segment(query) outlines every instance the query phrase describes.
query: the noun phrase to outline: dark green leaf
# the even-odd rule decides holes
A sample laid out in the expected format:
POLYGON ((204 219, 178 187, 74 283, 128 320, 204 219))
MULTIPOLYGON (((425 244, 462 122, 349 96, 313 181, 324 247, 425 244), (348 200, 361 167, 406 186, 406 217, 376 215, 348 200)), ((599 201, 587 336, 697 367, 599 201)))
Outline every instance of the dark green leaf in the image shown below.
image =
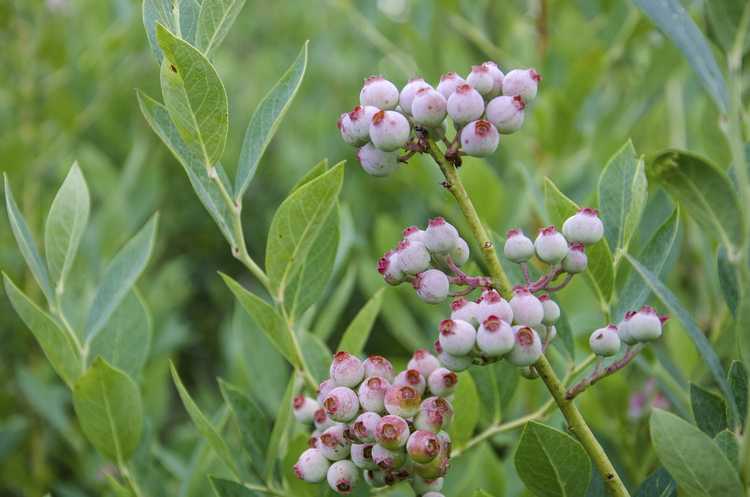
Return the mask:
MULTIPOLYGON (((709 35, 718 42, 727 55, 732 50, 745 7, 747 6, 746 0, 710 0, 704 4, 707 16, 711 29, 709 35)), ((747 51, 750 47, 750 37, 745 36, 745 40, 743 53, 747 51)))
POLYGON ((691 406, 694 418, 698 427, 704 432, 711 437, 715 436, 721 431, 727 429, 726 408, 724 402, 721 397, 695 384, 690 383, 690 390, 691 406))
POLYGON ((272 423, 258 403, 254 399, 243 394, 239 389, 220 379, 220 386, 223 397, 231 409, 238 423, 242 437, 242 448, 248 452, 253 467, 258 474, 262 474, 265 462, 264 458, 266 449, 268 445, 272 423))
POLYGON ((196 41, 196 45, 208 56, 218 47, 226 36, 232 25, 245 4, 245 0, 203 0, 197 22, 196 41))
POLYGON ((643 482, 634 495, 634 497, 677 497, 677 486, 674 480, 668 472, 664 468, 660 468, 653 473, 643 482))
POLYGON ((272 478, 278 461, 284 457, 287 439, 292 420, 292 404, 295 391, 295 386, 296 380, 294 375, 289 381, 284 395, 274 421, 274 426, 270 436, 265 460, 266 474, 266 481, 272 478))
POLYGON ((497 377, 496 378, 498 362, 486 366, 470 368, 470 373, 474 382, 481 405, 480 411, 481 420, 486 424, 491 424, 498 423, 501 419, 501 395, 497 377))
POLYGON ((719 448, 724 454, 733 467, 737 468, 739 465, 739 444, 737 436, 736 434, 728 430, 724 430, 714 437, 714 441, 719 448))
POLYGON ((458 374, 458 384, 455 390, 453 404, 460 407, 455 412, 449 431, 453 444, 457 447, 462 447, 471 438, 479 420, 479 413, 480 403, 478 394, 472 378, 469 372, 465 371, 458 374))
POLYGON ((717 271, 719 279, 720 289, 730 311, 735 318, 737 313, 738 302, 740 298, 739 289, 739 285, 734 265, 729 261, 725 247, 720 246, 717 255, 717 271))
POLYGON ((352 354, 357 355, 361 354, 366 343, 381 307, 384 288, 375 293, 369 301, 362 308, 347 328, 337 348, 337 351, 346 351, 352 354))
POLYGON ((739 361, 732 361, 728 374, 728 382, 734 397, 740 416, 740 427, 745 426, 746 419, 748 408, 748 376, 747 371, 743 363, 739 361))
POLYGON ((209 480, 216 497, 260 497, 260 494, 254 492, 248 489, 241 484, 233 481, 217 478, 210 475, 209 480))

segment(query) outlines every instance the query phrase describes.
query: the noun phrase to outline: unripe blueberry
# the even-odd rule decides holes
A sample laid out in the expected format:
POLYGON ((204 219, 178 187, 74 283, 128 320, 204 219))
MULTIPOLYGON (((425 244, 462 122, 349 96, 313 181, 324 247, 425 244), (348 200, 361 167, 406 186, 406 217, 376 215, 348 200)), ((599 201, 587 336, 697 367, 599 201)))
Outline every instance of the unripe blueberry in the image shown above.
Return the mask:
POLYGON ((542 304, 544 312, 543 323, 547 325, 551 325, 555 323, 559 319, 561 312, 559 307, 557 303, 550 298, 549 295, 543 294, 545 295, 540 296, 539 300, 542 304))
POLYGON ((382 377, 392 383, 394 376, 394 370, 391 362, 381 355, 372 355, 367 357, 363 363, 365 373, 365 377, 378 376, 382 377))
POLYGON ((394 111, 383 111, 381 110, 372 117, 369 131, 371 143, 378 149, 388 152, 396 151, 404 145, 408 141, 411 128, 408 120, 401 113, 394 111))
POLYGON ((340 132, 342 139, 348 144, 356 147, 360 146, 369 141, 369 126, 368 129, 368 135, 367 140, 362 143, 356 136, 354 133, 354 127, 350 119, 349 114, 345 112, 340 115, 336 124, 340 132))
POLYGON ((542 355, 542 344, 537 332, 528 326, 514 326, 513 328, 515 341, 514 346, 510 353, 507 357, 510 363, 520 367, 529 366, 536 362, 542 355))
POLYGON ((437 436, 441 445, 441 455, 444 455, 446 457, 450 457, 452 449, 452 441, 450 436, 447 431, 443 430, 439 432, 438 431, 437 436))
POLYGON ((371 76, 365 79, 364 85, 360 92, 360 104, 364 106, 373 106, 383 110, 390 110, 395 109, 399 102, 399 92, 397 88, 394 84, 380 76, 371 76))
POLYGON ((636 313, 636 311, 626 311, 624 318, 618 325, 618 335, 622 343, 624 343, 629 346, 635 345, 638 341, 630 335, 629 323, 630 325, 630 320, 636 313))
POLYGON ((319 404, 321 404, 330 391, 337 386, 333 380, 329 378, 320 383, 317 390, 317 395, 316 399, 319 404))
POLYGON ((640 342, 646 342, 655 340, 661 337, 662 331, 662 320, 666 321, 666 317, 662 318, 658 315, 653 307, 645 305, 628 320, 628 330, 632 338, 640 342))
POLYGON ((449 254, 453 262, 459 267, 464 265, 469 260, 470 254, 470 250, 467 242, 463 238, 459 237, 457 241, 456 246, 449 254))
POLYGON ((474 88, 479 93, 484 97, 491 97, 494 87, 495 82, 489 66, 485 64, 472 66, 471 71, 465 81, 474 88))
POLYGON ((456 373, 445 368, 438 368, 428 377, 428 385, 431 393, 436 396, 441 397, 445 397, 452 394, 458 382, 458 378, 456 373))
POLYGON ((344 351, 340 351, 333 355, 333 360, 329 370, 331 378, 337 386, 342 386, 351 388, 355 388, 363 379, 365 375, 364 365, 360 359, 344 351))
POLYGON ((401 90, 399 98, 399 104, 402 111, 408 115, 412 115, 412 110, 413 102, 418 91, 422 89, 431 89, 432 87, 425 82, 423 78, 415 78, 410 80, 401 90))
POLYGON ((404 273, 411 275, 415 275, 428 269, 431 261, 431 257, 426 245, 418 241, 403 240, 398 244, 397 253, 399 266, 404 273))
POLYGON ((393 383, 395 385, 408 385, 414 388, 418 392, 420 396, 423 395, 426 388, 427 380, 417 369, 408 369, 403 371, 397 375, 393 383))
POLYGON ((534 254, 534 246, 532 241, 519 229, 510 229, 506 235, 507 237, 504 246, 504 256, 513 262, 519 263, 524 262, 531 258, 534 254))
POLYGON ((499 134, 496 128, 490 121, 484 120, 477 120, 468 123, 461 131, 460 141, 463 152, 470 156, 481 157, 485 157, 494 153, 498 146, 499 142, 499 134))
POLYGON ((402 417, 395 415, 386 415, 377 423, 375 434, 375 439, 377 443, 386 448, 393 450, 399 449, 405 445, 409 437, 409 428, 408 424, 402 417))
POLYGON ((479 304, 461 297, 454 300, 451 304, 451 310, 452 310, 450 318, 454 320, 460 320, 468 322, 473 326, 476 326, 479 322, 477 317, 479 309, 479 304))
POLYGON ((445 497, 445 495, 437 491, 431 491, 421 495, 423 496, 420 497, 445 497))
POLYGON ((466 321, 446 319, 442 321, 439 326, 439 339, 442 349, 446 352, 452 355, 460 356, 468 354, 473 348, 476 340, 476 332, 473 326, 466 321))
POLYGON ((313 422, 314 413, 321 407, 316 400, 302 395, 294 396, 293 403, 293 411, 296 421, 303 423, 309 423, 313 422))
POLYGON ((436 304, 445 300, 449 292, 449 282, 448 278, 442 271, 435 269, 430 269, 416 275, 412 283, 418 296, 426 303, 436 304))
POLYGON ((394 385, 387 389, 384 402, 386 410, 389 414, 405 418, 409 418, 413 416, 418 412, 421 399, 419 392, 414 388, 408 385, 394 385))
POLYGON ((520 95, 527 102, 532 100, 537 96, 538 85, 541 80, 541 76, 533 69, 516 69, 505 74, 503 82, 503 95, 510 96, 520 95))
POLYGON ((582 243, 573 243, 570 244, 568 253, 562 261, 562 268, 566 273, 575 274, 580 273, 586 270, 587 266, 587 257, 585 253, 584 246, 582 243))
POLYGON ((437 217, 429 220, 427 228, 424 233, 424 241, 425 245, 430 252, 434 254, 448 254, 456 248, 460 237, 456 228, 442 217, 437 217))
POLYGON ((303 451, 294 467, 294 472, 298 478, 309 483, 316 483, 321 482, 325 479, 331 463, 328 460, 319 449, 311 448, 303 451))
POLYGON ((511 351, 514 345, 514 338, 513 331, 509 323, 494 315, 488 317, 480 326, 477 332, 477 345, 482 354, 489 357, 500 357, 511 351))
POLYGON ((372 451, 372 456, 373 460, 380 469, 385 470, 390 470, 399 468, 406 462, 406 453, 403 449, 395 450, 388 449, 378 444, 374 444, 372 451))
POLYGON ((472 364, 472 357, 468 355, 460 356, 455 356, 443 351, 438 353, 438 358, 443 366, 448 369, 455 372, 460 372, 469 368, 472 364))
POLYGON ((504 78, 504 73, 500 69, 495 62, 489 61, 482 64, 487 66, 490 73, 493 79, 493 88, 491 92, 488 96, 488 98, 493 98, 502 94, 502 86, 504 78))
POLYGON ((442 454, 425 464, 414 463, 414 469, 416 473, 423 478, 428 479, 435 479, 444 476, 447 472, 449 465, 449 458, 442 454))
POLYGON ((414 98, 412 106, 412 111, 414 122, 419 125, 431 128, 438 127, 444 121, 447 111, 447 102, 444 96, 437 91, 431 88, 420 88, 417 92, 414 98))
POLYGON ((427 378, 434 370, 440 367, 440 364, 437 358, 428 351, 424 349, 417 349, 413 354, 407 365, 407 369, 415 369, 421 373, 423 377, 427 378))
POLYGON ((378 149, 371 143, 367 143, 357 151, 357 158, 361 166, 366 173, 372 176, 381 177, 387 176, 400 167, 398 152, 388 152, 378 149))
POLYGON ((365 379, 360 385, 358 391, 358 399, 363 410, 381 413, 385 411, 384 400, 386 391, 391 385, 385 378, 377 376, 373 376, 365 379))
POLYGON ((322 431, 334 425, 335 423, 327 414, 325 409, 321 408, 316 411, 313 416, 313 420, 316 430, 322 431))
POLYGON ((375 441, 375 431, 381 417, 378 413, 367 411, 358 416, 355 421, 351 424, 350 433, 352 438, 361 443, 371 443, 375 441))
POLYGON ((402 271, 398 262, 398 256, 396 251, 390 250, 379 259, 377 268, 379 273, 380 273, 388 284, 396 286, 403 282, 405 278, 404 272, 402 271))
POLYGON ((327 481, 331 489, 342 495, 347 495, 351 493, 358 480, 359 471, 352 461, 348 460, 341 460, 332 464, 328 470, 327 475, 327 481))
POLYGON ((337 424, 327 429, 320 435, 319 439, 318 448, 326 458, 332 461, 337 461, 348 457, 350 453, 351 441, 350 442, 349 428, 343 424, 337 424))
MULTIPOLYGON (((347 114, 348 119, 349 133, 351 137, 355 140, 354 146, 362 146, 370 141, 369 130, 372 119, 379 109, 373 106, 364 106, 358 105, 352 111, 347 114)), ((347 123, 346 119, 342 122, 347 123)))
POLYGON ((519 368, 519 372, 521 376, 529 380, 533 380, 539 377, 539 373, 536 370, 536 369, 531 366, 525 366, 527 367, 523 367, 519 368))
POLYGON ((426 399, 421 403, 419 410, 414 419, 414 425, 417 430, 423 430, 438 433, 449 425, 453 415, 453 409, 451 405, 445 398, 434 396, 426 399))
POLYGON ((363 472, 365 481, 372 487, 377 488, 383 487, 386 485, 385 478, 385 471, 378 469, 374 470, 366 470, 363 472))
POLYGON ((359 403, 357 395, 354 391, 346 387, 335 387, 328 395, 323 402, 323 406, 328 416, 335 421, 340 422, 348 422, 355 418, 359 409, 359 403))
POLYGON ((411 241, 416 241, 424 244, 425 235, 425 231, 420 229, 418 226, 409 226, 403 230, 402 234, 404 240, 411 241))
POLYGON ((492 122, 500 133, 507 134, 513 133, 521 128, 524 122, 524 114, 525 104, 521 96, 498 96, 490 101, 487 106, 486 113, 487 119, 492 122))
POLYGON ((372 458, 372 454, 373 444, 351 444, 351 461, 359 468, 367 470, 374 470, 378 468, 372 458))
POLYGON ((549 264, 556 264, 562 261, 569 251, 567 239, 562 234, 558 232, 554 226, 549 226, 541 229, 534 243, 535 250, 539 259, 549 264))
POLYGON ((308 439, 308 447, 311 448, 319 448, 319 437, 321 433, 317 430, 314 430, 310 437, 308 439))
POLYGON ((544 316, 544 310, 543 305, 526 287, 516 287, 513 291, 513 296, 510 301, 510 305, 513 311, 513 317, 516 324, 530 326, 536 326, 542 323, 544 316))
POLYGON ((460 84, 448 98, 447 105, 447 112, 451 119, 455 122, 457 126, 462 126, 481 117, 484 112, 485 105, 481 94, 468 84, 460 84))
POLYGON ((409 436, 406 447, 407 452, 413 461, 419 463, 428 463, 438 456, 440 449, 440 443, 437 437, 433 432, 422 430, 417 430, 409 436))
POLYGON ((416 474, 415 474, 411 484, 415 493, 423 497, 426 495, 429 497, 437 497, 443 495, 438 493, 443 488, 444 480, 442 477, 437 479, 427 480, 416 474))
POLYGON ((620 338, 617 332, 617 327, 611 324, 606 327, 595 330, 591 335, 589 339, 589 342, 592 352, 599 356, 607 357, 615 355, 619 352, 621 345, 620 338))
POLYGON ((557 335, 557 333, 556 326, 552 325, 548 325, 550 326, 546 326, 547 334, 545 338, 545 339, 548 343, 552 341, 557 335))
POLYGON ((590 245, 599 241, 603 236, 603 222, 599 219, 597 210, 590 208, 582 208, 575 214, 567 219, 564 223, 562 229, 564 234, 568 241, 573 242, 579 242, 585 245, 590 245))
POLYGON ((447 100, 455 91, 458 86, 465 84, 465 80, 455 72, 449 72, 441 76, 440 81, 437 87, 437 91, 441 93, 447 100))
POLYGON ((508 302, 494 289, 488 289, 483 292, 479 300, 478 307, 476 315, 478 323, 482 323, 491 316, 495 316, 508 323, 512 323, 514 316, 512 308, 508 302))

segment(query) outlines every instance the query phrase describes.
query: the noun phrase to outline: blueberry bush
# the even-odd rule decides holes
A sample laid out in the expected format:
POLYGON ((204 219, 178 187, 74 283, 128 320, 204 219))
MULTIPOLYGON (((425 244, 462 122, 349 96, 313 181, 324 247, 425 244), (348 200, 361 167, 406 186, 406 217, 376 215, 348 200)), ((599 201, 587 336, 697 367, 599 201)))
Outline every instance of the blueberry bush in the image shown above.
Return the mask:
POLYGON ((605 2, 327 1, 266 3, 242 0, 41 0, 0 5, 5 70, 0 88, 5 216, 0 236, 3 287, 0 416, 0 491, 8 496, 330 496, 742 497, 750 491, 748 379, 750 304, 750 185, 746 57, 750 44, 750 5, 737 0, 605 2))

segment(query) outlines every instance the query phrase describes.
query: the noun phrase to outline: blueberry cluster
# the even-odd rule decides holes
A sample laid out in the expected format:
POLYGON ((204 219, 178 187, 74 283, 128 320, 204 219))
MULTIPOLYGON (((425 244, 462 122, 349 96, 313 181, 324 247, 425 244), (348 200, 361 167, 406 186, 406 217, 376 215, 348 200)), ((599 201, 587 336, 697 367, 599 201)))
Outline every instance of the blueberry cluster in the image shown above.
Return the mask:
POLYGON ((498 146, 500 134, 509 134, 519 130, 524 121, 524 110, 527 103, 536 97, 540 75, 533 69, 517 69, 504 74, 494 62, 486 62, 473 68, 465 79, 453 72, 443 75, 437 86, 433 87, 422 78, 411 79, 400 91, 393 83, 379 76, 372 76, 366 79, 360 94, 360 104, 350 112, 341 114, 337 124, 343 139, 349 144, 359 148, 358 158, 364 170, 374 176, 385 176, 396 170, 405 159, 399 152, 403 148, 409 153, 425 150, 419 139, 426 135, 436 140, 444 140, 449 148, 448 155, 456 157, 463 155, 482 157, 492 154, 498 146), (451 118, 456 134, 452 141, 446 139, 446 117, 451 118))
POLYGON ((294 399, 294 415, 299 422, 315 424, 309 447, 301 454, 293 470, 301 480, 313 483, 326 481, 335 492, 344 495, 351 493, 361 476, 372 487, 384 487, 407 479, 418 496, 438 497, 449 465, 451 441, 446 429, 454 413, 449 399, 459 381, 455 373, 441 366, 438 358, 424 350, 417 350, 407 365, 407 369, 396 374, 390 362, 381 356, 370 356, 364 361, 344 351, 335 354, 330 370, 330 377, 320 384, 316 399, 300 395, 294 399))

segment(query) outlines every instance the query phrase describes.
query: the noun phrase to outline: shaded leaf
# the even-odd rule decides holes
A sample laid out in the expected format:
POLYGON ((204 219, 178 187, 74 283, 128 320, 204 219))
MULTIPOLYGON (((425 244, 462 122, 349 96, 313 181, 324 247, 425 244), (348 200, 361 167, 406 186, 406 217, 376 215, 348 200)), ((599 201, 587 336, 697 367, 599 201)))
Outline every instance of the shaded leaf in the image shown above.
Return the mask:
POLYGON ((270 431, 273 423, 254 399, 244 394, 236 387, 220 379, 220 387, 222 395, 232 411, 237 421, 242 437, 242 447, 250 456, 252 467, 262 474, 265 462, 264 458, 270 437, 270 431))
MULTIPOLYGON (((742 17, 744 8, 748 5, 745 0, 713 0, 705 2, 704 6, 711 29, 709 36, 716 40, 727 54, 733 48, 742 17)), ((743 53, 750 48, 750 37, 745 36, 743 53)))
POLYGON ((229 480, 217 478, 209 475, 209 480, 216 497, 258 497, 258 494, 248 489, 240 483, 229 480))
POLYGON ((381 307, 383 298, 384 289, 380 289, 373 295, 367 303, 363 306, 347 328, 337 348, 337 351, 346 351, 354 355, 361 355, 381 307))
POLYGON ((677 497, 677 487, 676 483, 669 473, 664 468, 660 468, 653 473, 643 482, 634 495, 634 497, 677 497))
POLYGON ((724 454, 733 467, 737 468, 739 465, 739 444, 737 436, 732 432, 728 430, 723 430, 714 437, 714 441, 719 448, 724 454))
POLYGON ((343 311, 348 303, 352 293, 356 279, 356 268, 350 267, 343 269, 344 273, 342 279, 338 280, 332 295, 325 301, 325 305, 318 314, 313 330, 313 334, 326 341, 334 331, 343 311))
POLYGON ((157 60, 161 63, 164 55, 157 41, 156 30, 157 22, 165 26, 171 31, 178 34, 182 39, 190 43, 195 42, 195 33, 201 4, 196 0, 143 0, 143 21, 149 42, 157 60))
POLYGON ((745 426, 748 408, 748 376, 746 368, 742 362, 738 361, 733 361, 730 366, 727 379, 740 414, 739 423, 740 427, 745 426))
POLYGON ((298 337, 303 356, 307 367, 315 379, 320 383, 329 376, 329 370, 332 356, 331 352, 325 343, 318 337, 304 330, 300 330, 298 337))
POLYGON ((704 432, 711 437, 715 436, 721 431, 727 429, 726 409, 725 405, 721 397, 695 384, 690 383, 690 390, 691 406, 694 418, 698 427, 704 432))
POLYGON ((497 370, 496 365, 500 363, 494 363, 486 366, 470 368, 469 371, 474 382, 481 405, 480 412, 483 421, 487 424, 498 423, 501 419, 501 395, 497 377, 496 378, 497 370))
POLYGON ((738 304, 740 297, 738 280, 734 265, 729 261, 725 246, 720 246, 717 255, 717 270, 721 292, 728 307, 733 316, 736 317, 738 304))
POLYGON ((235 20, 245 4, 245 0, 203 0, 201 4, 200 12, 198 16, 196 34, 195 38, 197 47, 201 49, 204 53, 208 55, 221 44, 235 20))
POLYGON ((449 431, 453 444, 457 447, 462 447, 471 437, 479 421, 479 411, 480 405, 479 396, 470 372, 465 371, 458 374, 458 384, 454 393, 453 405, 462 407, 456 410, 449 431))
POLYGON ((270 437, 266 454, 266 479, 268 480, 273 476, 277 462, 285 455, 285 447, 292 418, 292 405, 295 388, 296 379, 293 375, 289 381, 287 386, 278 411, 276 414, 274 425, 270 437))

